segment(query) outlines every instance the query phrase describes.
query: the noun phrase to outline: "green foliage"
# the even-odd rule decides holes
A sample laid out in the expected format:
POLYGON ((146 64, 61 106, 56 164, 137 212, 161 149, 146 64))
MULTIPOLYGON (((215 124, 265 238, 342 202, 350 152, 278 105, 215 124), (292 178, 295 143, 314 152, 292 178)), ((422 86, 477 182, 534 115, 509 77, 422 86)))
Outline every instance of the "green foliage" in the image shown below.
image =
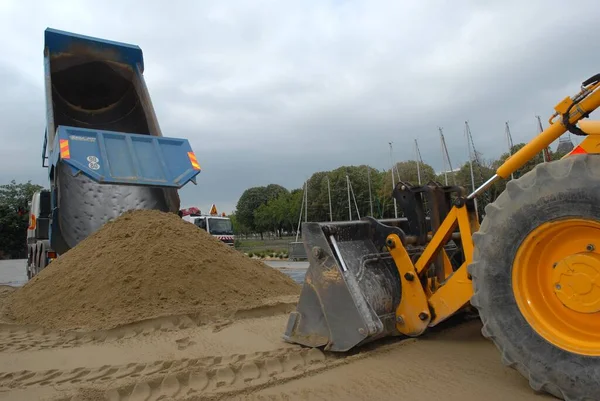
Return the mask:
POLYGON ((235 235, 247 235, 251 233, 252 231, 246 226, 241 223, 238 218, 236 214, 235 213, 228 216, 229 217, 232 224, 233 230, 235 235))
MULTIPOLYGON (((351 215, 353 220, 362 217, 370 215, 369 184, 369 174, 371 178, 371 190, 374 215, 376 214, 376 201, 375 196, 381 181, 379 177, 379 171, 367 165, 362 165, 358 166, 342 166, 326 174, 330 179, 332 212, 334 221, 345 220, 349 220, 351 215), (350 197, 350 205, 348 201, 348 180, 351 186, 350 197)), ((309 205, 308 216, 309 220, 315 220, 315 216, 325 221, 330 220, 329 211, 329 203, 327 191, 327 182, 325 180, 321 187, 321 194, 317 205, 313 204, 311 209, 310 196, 310 189, 308 194, 309 198, 309 205)))
POLYGON ((245 191, 240 198, 236 206, 236 221, 239 228, 243 227, 253 232, 264 232, 269 225, 270 220, 265 218, 265 216, 260 214, 259 210, 261 206, 266 205, 270 200, 278 198, 280 195, 290 193, 286 188, 276 184, 269 184, 271 185, 250 188, 245 191), (257 211, 259 213, 257 219, 257 211))
POLYGON ((27 256, 26 236, 28 224, 28 204, 31 200, 34 192, 43 188, 30 182, 17 184, 13 179, 10 184, 0 185, 0 239, 0 258, 23 258, 27 256))
MULTIPOLYGON (((296 230, 301 213, 304 222, 305 207, 308 212, 308 221, 342 221, 352 219, 371 215, 377 219, 394 217, 394 201, 392 197, 392 170, 381 171, 366 165, 342 166, 331 171, 320 171, 315 173, 307 180, 308 194, 308 205, 303 205, 303 188, 295 189, 289 192, 283 188, 275 185, 248 189, 237 204, 240 223, 244 215, 247 232, 275 232, 281 234, 283 230, 291 232, 296 230), (347 176, 351 182, 350 207, 349 211, 347 176), (331 196, 332 211, 330 216, 329 196, 331 196), (369 193, 369 177, 371 185, 371 197, 369 193), (270 192, 266 191, 268 187, 272 188, 270 192), (373 210, 371 214, 371 201, 373 210)), ((407 160, 396 164, 394 171, 395 182, 401 181, 416 185, 436 181, 444 186, 446 180, 443 174, 437 175, 431 165, 419 162, 419 172, 416 160, 407 160)), ((494 175, 496 169, 510 156, 507 151, 496 160, 487 161, 478 153, 472 163, 474 184, 477 188, 494 175)), ((470 165, 467 161, 455 171, 447 173, 448 185, 461 185, 469 192, 473 190, 470 165)), ((505 189, 507 180, 499 180, 477 199, 479 215, 483 217, 485 206, 496 199, 505 189)), ((518 178, 544 161, 541 152, 514 173, 514 178, 518 178)), ((550 151, 550 160, 557 160, 565 155, 550 151)), ((512 155, 523 147, 525 143, 519 143, 511 149, 512 155)), ((398 216, 403 216, 400 208, 398 216)))
MULTIPOLYGON (((391 172, 378 170, 366 165, 359 166, 343 166, 331 171, 316 172, 307 180, 308 194, 308 205, 303 205, 303 188, 288 191, 277 185, 250 188, 244 192, 238 202, 235 214, 234 229, 242 232, 241 227, 247 227, 248 231, 260 233, 269 231, 281 234, 285 231, 291 232, 296 230, 302 212, 302 222, 305 218, 304 214, 307 209, 309 221, 349 220, 351 214, 352 220, 371 215, 371 202, 374 218, 393 217, 393 201, 391 197, 391 172), (348 203, 348 178, 350 182, 350 212, 348 203), (331 217, 329 206, 329 195, 332 203, 331 217), (369 195, 369 178, 371 186, 369 195)), ((398 170, 405 181, 418 182, 415 161, 397 163, 398 170)), ((435 178, 434 168, 427 164, 420 164, 422 183, 435 178)))

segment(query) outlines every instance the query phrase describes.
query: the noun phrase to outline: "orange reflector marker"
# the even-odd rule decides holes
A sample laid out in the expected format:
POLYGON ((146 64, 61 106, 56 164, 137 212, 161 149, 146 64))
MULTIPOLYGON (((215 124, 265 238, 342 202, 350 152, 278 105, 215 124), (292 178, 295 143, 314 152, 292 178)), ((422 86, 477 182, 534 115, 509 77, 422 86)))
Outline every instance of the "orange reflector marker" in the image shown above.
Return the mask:
POLYGON ((30 223, 28 227, 28 230, 32 230, 36 228, 36 219, 35 215, 31 214, 30 221, 30 223))
POLYGON ((199 170, 201 169, 199 164, 194 153, 195 152, 187 152, 188 156, 194 170, 199 170))
POLYGON ((588 152, 584 150, 581 146, 578 145, 577 147, 573 149, 570 153, 570 155, 581 154, 587 154, 588 152))
POLYGON ((60 139, 60 155, 62 159, 70 159, 69 143, 68 140, 64 139, 60 139))

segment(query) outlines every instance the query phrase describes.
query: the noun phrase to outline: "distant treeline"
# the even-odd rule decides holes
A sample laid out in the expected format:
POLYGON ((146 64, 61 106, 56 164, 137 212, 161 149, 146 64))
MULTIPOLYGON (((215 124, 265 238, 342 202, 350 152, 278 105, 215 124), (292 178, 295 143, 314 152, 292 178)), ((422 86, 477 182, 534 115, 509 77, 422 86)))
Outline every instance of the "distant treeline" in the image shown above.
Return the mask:
POLYGON ((30 183, 17 183, 13 180, 8 184, 0 185, 0 259, 27 258, 27 229, 29 221, 28 204, 31 200, 34 192, 42 188, 41 186, 30 183))
MULTIPOLYGON (((279 235, 296 232, 301 213, 307 209, 308 221, 330 221, 328 182, 330 189, 333 221, 349 220, 347 180, 348 175, 351 185, 351 211, 353 220, 358 218, 357 209, 361 217, 372 215, 376 218, 394 218, 394 207, 392 195, 392 170, 379 170, 366 165, 358 166, 343 166, 331 171, 323 171, 314 173, 307 182, 307 204, 303 205, 303 188, 289 190, 277 184, 249 188, 245 190, 237 203, 236 210, 232 217, 235 231, 239 234, 244 234, 273 232, 279 235)), ((426 183, 433 180, 445 185, 446 177, 449 185, 459 185, 471 189, 471 173, 468 161, 453 172, 437 175, 431 165, 424 163, 419 164, 421 183, 426 183)), ((475 185, 480 185, 493 175, 497 167, 509 157, 508 151, 495 160, 484 160, 478 153, 472 162, 475 185)), ((394 178, 396 182, 400 180, 414 185, 418 183, 417 161, 412 160, 397 163, 394 169, 394 178)), ((492 202, 505 189, 506 181, 500 180, 484 193, 477 205, 481 213, 487 203, 492 202)), ((544 160, 541 153, 513 174, 516 179, 544 160)), ((551 159, 556 160, 565 155, 555 152, 550 152, 551 159)), ((514 146, 512 150, 513 154, 526 144, 521 143, 514 146)))

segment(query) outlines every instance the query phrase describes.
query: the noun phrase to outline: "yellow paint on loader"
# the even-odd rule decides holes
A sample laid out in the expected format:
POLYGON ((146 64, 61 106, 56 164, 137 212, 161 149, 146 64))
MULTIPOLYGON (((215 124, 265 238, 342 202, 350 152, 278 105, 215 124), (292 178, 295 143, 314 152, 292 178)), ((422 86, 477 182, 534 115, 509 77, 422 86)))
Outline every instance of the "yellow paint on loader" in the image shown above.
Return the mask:
POLYGON ((322 223, 304 223, 302 233, 310 264, 305 285, 296 310, 290 316, 284 338, 290 342, 342 352, 383 337, 396 335, 417 336, 471 305, 477 308, 483 323, 483 334, 494 342, 502 354, 502 361, 527 376, 532 387, 566 400, 600 400, 600 155, 600 122, 579 122, 600 106, 600 73, 584 82, 579 93, 558 103, 550 120, 550 126, 503 163, 492 178, 467 197, 454 188, 432 183, 422 186, 398 182, 393 195, 404 207, 405 218, 382 221, 366 218, 356 222, 322 223), (509 181, 505 191, 487 207, 480 227, 473 201, 496 181, 508 177, 567 131, 586 137, 581 144, 563 159, 541 164, 520 178, 509 181), (328 269, 336 268, 343 279, 335 285, 322 285, 324 260, 328 260, 328 269), (420 204, 428 196, 428 206, 437 205, 426 218, 420 204))

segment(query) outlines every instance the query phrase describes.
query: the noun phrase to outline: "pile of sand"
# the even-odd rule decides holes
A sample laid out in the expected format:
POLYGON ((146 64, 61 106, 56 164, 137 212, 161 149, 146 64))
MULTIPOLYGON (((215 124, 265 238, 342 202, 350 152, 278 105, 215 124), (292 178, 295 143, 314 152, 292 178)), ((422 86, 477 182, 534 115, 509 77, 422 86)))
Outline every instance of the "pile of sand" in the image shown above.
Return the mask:
POLYGON ((11 295, 7 309, 8 317, 21 324, 34 324, 53 329, 106 329, 144 319, 162 316, 197 313, 212 316, 225 316, 237 310, 261 306, 268 298, 299 294, 300 286, 284 274, 231 248, 189 222, 184 221, 176 215, 151 210, 129 211, 110 222, 53 262, 29 282, 11 295))

